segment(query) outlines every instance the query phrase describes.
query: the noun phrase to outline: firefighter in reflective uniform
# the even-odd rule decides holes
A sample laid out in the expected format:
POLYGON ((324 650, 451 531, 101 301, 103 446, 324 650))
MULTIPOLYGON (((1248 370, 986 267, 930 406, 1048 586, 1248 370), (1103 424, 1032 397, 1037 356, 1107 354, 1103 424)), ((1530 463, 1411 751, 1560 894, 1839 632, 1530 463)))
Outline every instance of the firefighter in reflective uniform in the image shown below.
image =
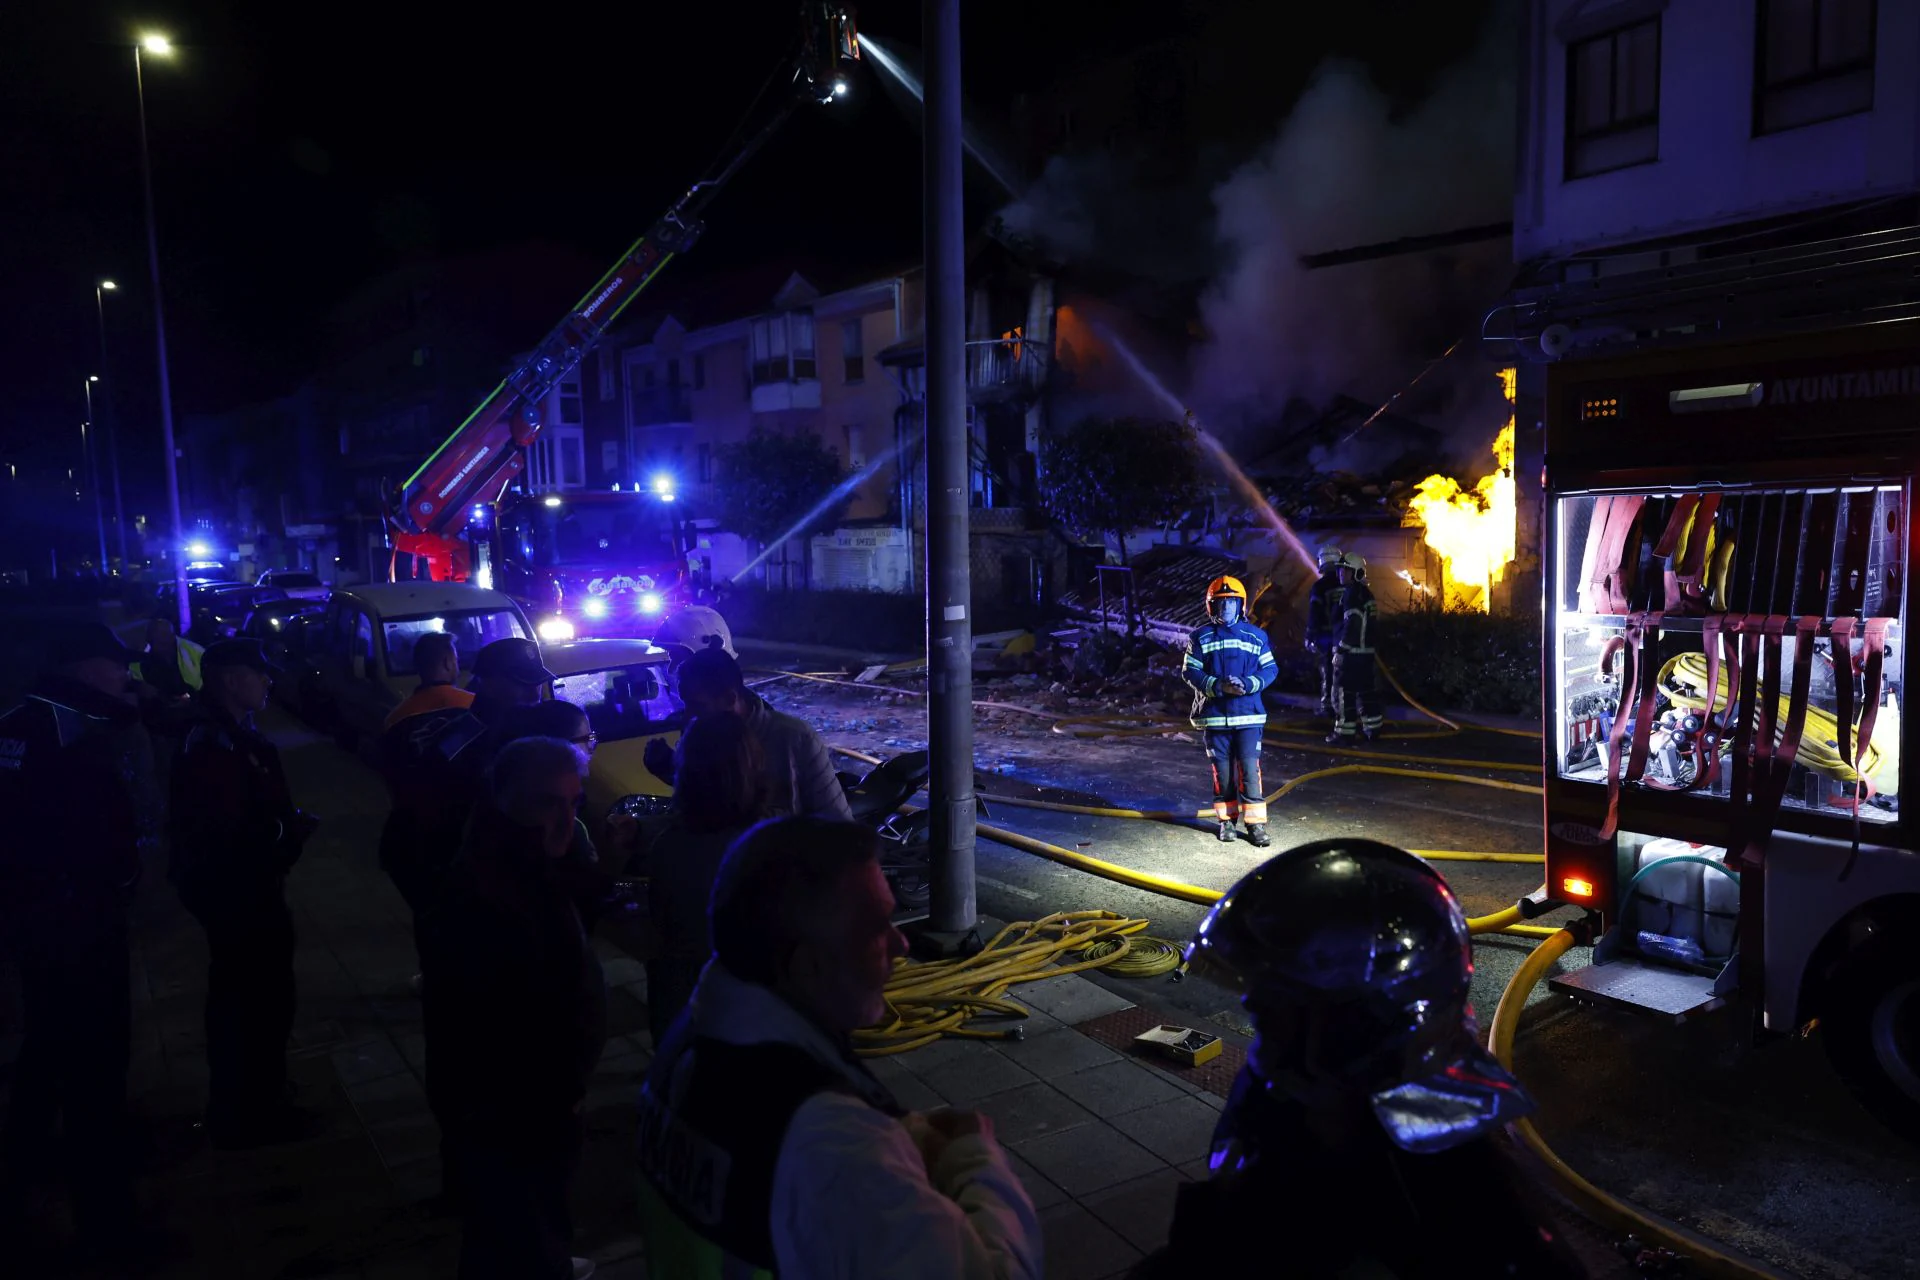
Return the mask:
POLYGON ((1335 691, 1333 661, 1343 622, 1341 603, 1344 589, 1339 570, 1345 556, 1338 547, 1330 545, 1320 549, 1317 558, 1321 574, 1309 591, 1305 637, 1307 646, 1315 654, 1320 677, 1320 713, 1332 721, 1335 713, 1335 691))
POLYGON ((1213 1135, 1208 1180, 1180 1187, 1168 1244, 1133 1273, 1134 1280, 1190 1275, 1230 1240, 1259 1238, 1274 1253, 1268 1273, 1314 1277, 1579 1277, 1587 1273, 1560 1240, 1497 1140, 1502 1127, 1534 1110, 1534 1103, 1481 1046, 1468 1000, 1472 976, 1471 942, 1465 917, 1441 876, 1409 853, 1369 840, 1331 839, 1302 845, 1267 861, 1230 889, 1200 925, 1187 960, 1239 988, 1256 1036, 1213 1135))
POLYGON ((1241 581, 1224 575, 1208 585, 1206 601, 1210 622, 1192 633, 1183 667, 1183 678, 1196 692, 1190 723, 1203 731, 1212 767, 1213 809, 1220 841, 1233 841, 1235 818, 1245 822, 1247 841, 1262 848, 1269 843, 1260 760, 1266 713, 1261 692, 1273 682, 1278 668, 1265 633, 1245 619, 1246 593, 1241 581))
POLYGON ((1338 572, 1341 580, 1340 619, 1338 638, 1332 657, 1335 704, 1334 731, 1325 738, 1330 743, 1353 743, 1358 735, 1371 742, 1379 736, 1383 715, 1377 690, 1372 632, 1376 616, 1375 600, 1366 583, 1365 559, 1355 553, 1344 553, 1338 572))

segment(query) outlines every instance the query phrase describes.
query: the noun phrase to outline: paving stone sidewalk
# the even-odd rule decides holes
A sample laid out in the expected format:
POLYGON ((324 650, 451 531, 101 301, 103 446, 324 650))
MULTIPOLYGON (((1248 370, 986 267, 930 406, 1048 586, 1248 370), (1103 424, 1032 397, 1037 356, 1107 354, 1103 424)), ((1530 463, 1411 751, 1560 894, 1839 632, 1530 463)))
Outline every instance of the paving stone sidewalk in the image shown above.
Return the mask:
MULTIPOLYGON (((151 1215, 190 1245, 191 1255, 160 1273, 167 1280, 406 1280, 454 1275, 459 1230, 424 1206, 439 1186, 438 1136, 423 1091, 420 1008, 408 985, 416 966, 407 911, 374 860, 384 794, 365 766, 284 717, 271 715, 266 726, 282 747, 295 791, 325 822, 288 884, 299 940, 295 965, 300 999, 291 1072, 304 1104, 325 1114, 325 1131, 303 1144, 246 1153, 212 1152, 197 1126, 207 1080, 202 1016, 207 964, 200 930, 178 905, 159 867, 149 869, 135 912, 133 1107, 149 1133, 151 1150, 140 1194, 151 1215)), ((948 1041, 872 1063, 906 1107, 967 1106, 989 1113, 1041 1211, 1052 1280, 1088 1280, 1121 1275, 1165 1237, 1177 1184, 1201 1175, 1207 1141, 1223 1100, 1218 1080, 1191 1078, 1121 1054, 1081 1028, 1107 1028, 1132 1002, 1076 974, 1016 986, 1013 996, 1033 1009, 1022 1041, 948 1041)), ((597 940, 610 986, 609 1041, 585 1105, 589 1136, 574 1195, 579 1251, 598 1260, 604 1280, 631 1280, 645 1274, 634 1206, 634 1096, 651 1056, 642 966, 604 937, 597 940)), ((0 985, 0 1083, 8 1079, 18 1046, 18 1000, 10 972, 0 985)))

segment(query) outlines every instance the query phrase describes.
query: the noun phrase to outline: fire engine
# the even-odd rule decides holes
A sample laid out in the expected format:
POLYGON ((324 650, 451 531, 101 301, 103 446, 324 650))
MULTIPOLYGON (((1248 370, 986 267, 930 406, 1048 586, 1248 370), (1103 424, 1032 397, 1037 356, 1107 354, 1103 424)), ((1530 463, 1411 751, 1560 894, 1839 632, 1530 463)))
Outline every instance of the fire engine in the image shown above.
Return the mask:
POLYGON ((386 521, 392 550, 422 559, 430 578, 465 582, 476 576, 515 597, 554 639, 585 629, 637 634, 625 624, 662 613, 688 600, 695 578, 670 483, 634 495, 517 494, 502 501, 525 467, 527 450, 542 429, 541 408, 607 329, 672 258, 692 247, 702 228, 698 214, 802 102, 826 104, 845 94, 862 53, 851 7, 831 0, 805 0, 791 93, 713 175, 693 184, 390 497, 386 521))
POLYGON ((1906 320, 1824 332, 1557 362, 1546 373, 1544 749, 1547 882, 1537 900, 1587 906, 1595 962, 1551 983, 1579 1000, 1634 1007, 1679 1020, 1735 1003, 1748 1009, 1760 1040, 1816 1029, 1855 1096, 1893 1127, 1920 1138, 1920 830, 1902 812, 1906 607, 1913 579, 1912 505, 1920 447, 1920 321, 1906 320))
POLYGON ((562 640, 591 635, 650 637, 665 614, 707 597, 712 584, 692 555, 698 537, 682 518, 670 475, 656 475, 648 489, 509 494, 496 506, 476 505, 466 530, 471 580, 509 595, 527 610, 543 640, 562 640))

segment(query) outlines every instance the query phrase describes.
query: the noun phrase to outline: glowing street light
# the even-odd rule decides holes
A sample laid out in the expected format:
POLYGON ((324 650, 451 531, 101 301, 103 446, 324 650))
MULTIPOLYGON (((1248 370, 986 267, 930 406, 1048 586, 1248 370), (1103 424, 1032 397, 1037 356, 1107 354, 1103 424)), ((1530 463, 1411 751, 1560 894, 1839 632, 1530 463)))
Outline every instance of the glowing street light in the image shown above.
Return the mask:
POLYGON ((144 98, 142 51, 164 58, 172 56, 173 46, 166 36, 151 32, 143 34, 133 49, 149 259, 156 337, 159 391, 171 525, 178 632, 185 634, 190 627, 191 617, 185 562, 178 552, 184 540, 179 487, 177 450, 173 423, 156 226, 144 98))
POLYGON ((110 291, 117 290, 118 286, 113 280, 103 280, 98 283, 97 288, 101 290, 110 291))

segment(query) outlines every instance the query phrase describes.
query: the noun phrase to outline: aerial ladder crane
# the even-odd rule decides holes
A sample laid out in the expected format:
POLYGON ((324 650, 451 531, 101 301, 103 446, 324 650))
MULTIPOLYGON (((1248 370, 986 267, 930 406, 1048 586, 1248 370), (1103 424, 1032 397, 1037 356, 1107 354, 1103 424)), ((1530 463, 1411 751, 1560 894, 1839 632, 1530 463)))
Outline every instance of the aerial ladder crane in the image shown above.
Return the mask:
POLYGON ((429 576, 438 580, 467 581, 472 563, 463 534, 474 513, 496 502, 526 466, 526 452, 542 430, 541 410, 556 386, 573 372, 603 334, 673 257, 690 249, 702 231, 701 212, 802 103, 826 105, 845 93, 862 55, 852 6, 827 0, 804 0, 801 6, 801 30, 789 94, 775 112, 710 176, 695 183, 641 236, 577 304, 389 498, 386 518, 393 550, 424 559, 429 576))

